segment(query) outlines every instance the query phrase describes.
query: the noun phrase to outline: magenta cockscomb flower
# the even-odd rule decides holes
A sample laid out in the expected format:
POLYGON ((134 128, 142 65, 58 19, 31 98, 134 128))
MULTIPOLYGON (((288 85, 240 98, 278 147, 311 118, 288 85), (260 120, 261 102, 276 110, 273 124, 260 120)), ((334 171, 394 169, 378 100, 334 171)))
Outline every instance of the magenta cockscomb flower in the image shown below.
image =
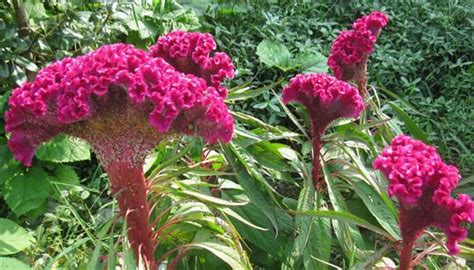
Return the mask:
MULTIPOLYGON (((230 141, 233 133, 233 120, 223 100, 226 89, 215 80, 208 81, 209 73, 222 74, 217 65, 208 73, 183 73, 185 63, 180 60, 177 67, 158 56, 125 44, 105 45, 91 53, 75 58, 66 58, 50 65, 39 72, 35 80, 14 90, 9 100, 9 109, 6 113, 6 131, 11 133, 8 145, 15 158, 27 166, 31 165, 35 150, 41 144, 60 134, 65 134, 83 139, 89 142, 109 176, 113 193, 118 195, 118 200, 122 215, 127 217, 129 239, 137 257, 141 256, 150 269, 156 269, 154 257, 155 243, 149 219, 149 210, 147 202, 147 187, 142 168, 146 155, 162 140, 180 134, 196 135, 201 136, 211 143, 230 141)), ((209 44, 207 54, 214 48, 212 36, 202 34, 179 32, 181 36, 205 36, 209 44)), ((198 43, 190 45, 202 46, 198 43)), ((232 72, 226 69, 227 74, 232 72)))
POLYGON ((458 242, 463 240, 467 235, 467 229, 462 227, 462 223, 474 223, 474 203, 468 195, 460 194, 457 199, 451 198, 451 192, 456 186, 460 178, 457 168, 444 163, 434 147, 428 145, 404 135, 398 135, 391 143, 379 156, 374 162, 373 167, 381 171, 389 181, 388 191, 390 196, 396 196, 400 204, 399 220, 403 239, 403 245, 401 257, 401 267, 409 267, 413 244, 427 226, 435 226, 443 230, 447 238, 447 248, 452 255, 459 252, 458 242))
POLYGON ((358 118, 361 112, 364 108, 363 100, 356 89, 349 84, 326 74, 300 74, 290 80, 283 90, 283 101, 287 103, 292 101, 302 103, 307 109, 311 122, 313 146, 313 168, 312 172, 315 189, 320 189, 321 185, 319 181, 320 165, 319 156, 321 145, 321 138, 329 124, 336 119, 350 117, 358 118))
POLYGON ((359 89, 363 94, 366 90, 366 69, 368 57, 374 48, 374 45, 380 33, 382 28, 386 26, 388 22, 388 17, 383 13, 379 11, 374 11, 370 15, 359 18, 353 25, 352 30, 342 31, 333 43, 328 61, 328 66, 333 70, 334 74, 337 78, 345 81, 356 80, 359 85, 359 89))
POLYGON ((218 52, 211 55, 212 51, 216 49, 216 44, 213 38, 210 34, 205 34, 196 32, 190 33, 183 31, 176 31, 159 38, 156 45, 150 47, 151 55, 161 57, 174 66, 178 70, 184 73, 193 74, 206 80, 208 84, 214 86, 222 97, 226 97, 227 93, 226 89, 221 85, 224 79, 230 79, 234 77, 234 67, 229 56, 223 52, 218 52))

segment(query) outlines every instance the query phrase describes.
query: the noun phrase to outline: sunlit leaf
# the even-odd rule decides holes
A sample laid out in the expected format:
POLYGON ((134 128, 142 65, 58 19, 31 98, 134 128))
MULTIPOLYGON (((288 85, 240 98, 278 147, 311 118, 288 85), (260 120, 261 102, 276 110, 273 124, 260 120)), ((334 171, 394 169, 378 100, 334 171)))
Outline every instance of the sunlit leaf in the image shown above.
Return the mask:
POLYGON ((79 161, 86 160, 90 160, 90 149, 87 143, 81 140, 63 135, 59 135, 59 136, 52 140, 48 142, 43 144, 37 149, 36 154, 37 158, 44 161, 49 161, 58 163, 79 161))
MULTIPOLYGON (((8 255, 17 253, 29 247, 35 242, 35 238, 30 234, 23 228, 14 222, 8 219, 0 218, 0 255, 8 255)), ((1 267, 0 267, 0 269, 6 269, 1 267)))
POLYGON ((285 71, 291 69, 292 65, 291 60, 292 56, 287 47, 277 41, 265 39, 257 47, 256 53, 259 57, 260 61, 270 67, 277 67, 285 71))

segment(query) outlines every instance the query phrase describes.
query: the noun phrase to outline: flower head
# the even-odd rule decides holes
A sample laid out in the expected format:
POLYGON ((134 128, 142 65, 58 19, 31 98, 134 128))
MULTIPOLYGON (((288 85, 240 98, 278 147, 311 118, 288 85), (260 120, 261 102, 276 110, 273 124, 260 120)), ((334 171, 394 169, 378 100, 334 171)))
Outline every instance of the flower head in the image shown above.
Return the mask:
POLYGON ((328 65, 333 71, 337 78, 347 81, 354 79, 360 80, 362 76, 365 76, 365 67, 368 57, 373 50, 376 41, 381 29, 387 25, 388 21, 388 17, 383 13, 379 11, 374 11, 370 15, 359 18, 353 25, 352 30, 342 31, 340 34, 335 40, 332 46, 330 55, 328 59, 328 65))
POLYGON ((389 181, 388 191, 390 196, 396 196, 399 200, 401 206, 400 215, 400 224, 403 237, 415 240, 421 233, 424 228, 431 225, 441 228, 447 236, 447 246, 451 254, 459 252, 458 242, 463 240, 467 235, 467 230, 460 225, 464 222, 469 223, 474 222, 474 203, 468 195, 460 194, 457 200, 451 197, 451 192, 456 186, 460 178, 457 168, 444 163, 434 147, 428 145, 404 135, 399 135, 391 143, 379 156, 374 162, 373 167, 381 171, 389 181))
POLYGON ((159 57, 153 57, 145 51, 137 49, 131 45, 115 44, 104 46, 86 55, 74 58, 66 58, 50 65, 39 72, 34 82, 28 83, 14 90, 9 101, 10 108, 6 114, 6 130, 12 134, 8 144, 16 159, 29 167, 37 146, 61 133, 83 138, 89 142, 104 163, 110 160, 130 157, 130 161, 140 163, 148 151, 162 139, 175 133, 196 134, 201 136, 211 143, 230 140, 233 132, 233 120, 217 89, 220 85, 214 80, 211 85, 203 78, 181 72, 159 57))
POLYGON ((306 106, 312 120, 312 125, 318 125, 317 130, 322 133, 331 122, 339 118, 349 117, 353 117, 357 118, 360 114, 364 107, 363 101, 357 90, 349 84, 339 80, 329 75, 320 73, 322 74, 300 74, 291 79, 289 84, 283 89, 283 101, 286 103, 293 101, 299 102, 306 106))
POLYGON ((212 55, 211 54, 216 48, 216 44, 212 36, 209 33, 187 32, 179 30, 170 33, 159 38, 156 44, 150 48, 150 52, 153 57, 161 57, 176 68, 177 70, 187 74, 192 74, 198 77, 205 79, 208 84, 216 88, 219 94, 225 98, 227 94, 226 88, 221 85, 224 79, 230 79, 234 77, 234 67, 229 56, 225 53, 221 52, 217 52, 212 55))

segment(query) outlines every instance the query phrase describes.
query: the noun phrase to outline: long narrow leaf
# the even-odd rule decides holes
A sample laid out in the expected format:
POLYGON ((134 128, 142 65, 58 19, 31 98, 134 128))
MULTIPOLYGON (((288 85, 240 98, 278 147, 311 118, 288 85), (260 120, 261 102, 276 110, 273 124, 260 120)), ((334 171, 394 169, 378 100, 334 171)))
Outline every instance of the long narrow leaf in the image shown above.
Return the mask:
POLYGON ((392 241, 396 241, 396 239, 385 231, 374 225, 373 225, 365 220, 344 211, 320 210, 318 211, 289 211, 293 214, 299 216, 306 216, 321 217, 339 220, 340 221, 346 222, 360 226, 372 231, 383 236, 392 241))

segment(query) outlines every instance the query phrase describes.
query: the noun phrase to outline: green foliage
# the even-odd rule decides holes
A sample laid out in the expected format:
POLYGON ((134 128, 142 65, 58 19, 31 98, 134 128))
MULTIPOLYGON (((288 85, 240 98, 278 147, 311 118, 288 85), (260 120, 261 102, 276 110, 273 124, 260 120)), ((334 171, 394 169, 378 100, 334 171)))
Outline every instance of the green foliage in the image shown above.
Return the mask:
POLYGON ((34 167, 23 173, 13 177, 6 181, 3 193, 5 201, 13 212, 18 216, 23 215, 45 204, 48 197, 52 189, 49 183, 49 176, 44 170, 38 167, 34 167))
POLYGON ((277 67, 285 71, 291 69, 292 63, 292 56, 290 52, 287 47, 277 42, 270 40, 264 40, 257 46, 256 53, 259 57, 260 61, 270 67, 277 67))
POLYGON ((0 269, 9 270, 27 270, 31 269, 28 265, 16 259, 12 258, 0 257, 0 269))
MULTIPOLYGON (((159 145, 147 159, 145 167, 150 184, 149 202, 153 209, 152 218, 158 242, 156 257, 166 265, 182 269, 330 269, 337 266, 346 269, 366 269, 397 264, 396 242, 400 237, 396 219, 397 211, 393 201, 388 198, 385 179, 371 168, 371 163, 380 150, 396 135, 404 131, 422 140, 437 144, 448 159, 459 163, 465 173, 471 174, 473 139, 470 123, 473 112, 471 89, 473 73, 469 16, 473 12, 462 2, 405 1, 401 4, 396 2, 293 1, 255 1, 207 4, 201 1, 146 1, 83 4, 79 1, 48 2, 25 0, 29 36, 19 36, 15 16, 9 3, 0 5, 0 215, 15 221, 0 219, 0 256, 3 242, 10 245, 9 253, 39 269, 61 268, 66 269, 135 269, 136 261, 127 243, 126 227, 109 192, 107 180, 85 142, 61 136, 39 148, 32 168, 26 169, 13 159, 6 145, 8 135, 3 132, 6 101, 12 89, 48 63, 66 56, 80 55, 107 43, 127 42, 143 48, 153 43, 157 36, 176 28, 208 30, 214 34, 220 50, 230 54, 237 69, 227 101, 236 120, 235 135, 231 144, 210 146, 197 139, 181 138, 159 145), (289 77, 302 72, 327 72, 326 59, 332 39, 356 18, 375 9, 382 9, 389 13, 391 22, 381 35, 369 65, 371 88, 367 111, 357 123, 345 120, 334 122, 323 139, 326 145, 321 153, 322 169, 328 192, 314 192, 311 182, 311 146, 305 112, 298 106, 284 106, 278 93, 289 77), (7 227, 8 237, 2 236, 4 222, 7 227)), ((430 235, 420 239, 420 246, 429 247, 420 262, 423 267, 439 269, 444 265, 465 264, 460 258, 472 260, 473 240, 464 241, 460 257, 449 257, 440 245, 444 240, 441 234, 430 230, 430 235)), ((25 265, 14 258, 0 258, 0 269, 21 269, 25 265)), ((472 176, 463 179, 456 192, 472 193, 472 176)))
POLYGON ((64 135, 60 135, 46 143, 42 144, 36 151, 36 157, 40 160, 44 161, 48 161, 58 163, 70 162, 81 161, 90 159, 90 151, 89 147, 87 143, 81 140, 76 138, 72 138, 64 135))
MULTIPOLYGON (((17 253, 27 248, 32 245, 35 241, 34 237, 30 234, 23 228, 11 220, 0 218, 0 255, 8 255, 17 253)), ((1 269, 5 269, 3 266, 1 269)))
POLYGON ((319 53, 313 53, 304 51, 299 53, 295 58, 290 52, 286 46, 276 41, 269 40, 265 39, 257 46, 256 53, 261 61, 269 67, 276 67, 284 71, 288 71, 292 70, 299 71, 303 73, 314 72, 327 72, 328 70, 326 63, 328 59, 319 53))

